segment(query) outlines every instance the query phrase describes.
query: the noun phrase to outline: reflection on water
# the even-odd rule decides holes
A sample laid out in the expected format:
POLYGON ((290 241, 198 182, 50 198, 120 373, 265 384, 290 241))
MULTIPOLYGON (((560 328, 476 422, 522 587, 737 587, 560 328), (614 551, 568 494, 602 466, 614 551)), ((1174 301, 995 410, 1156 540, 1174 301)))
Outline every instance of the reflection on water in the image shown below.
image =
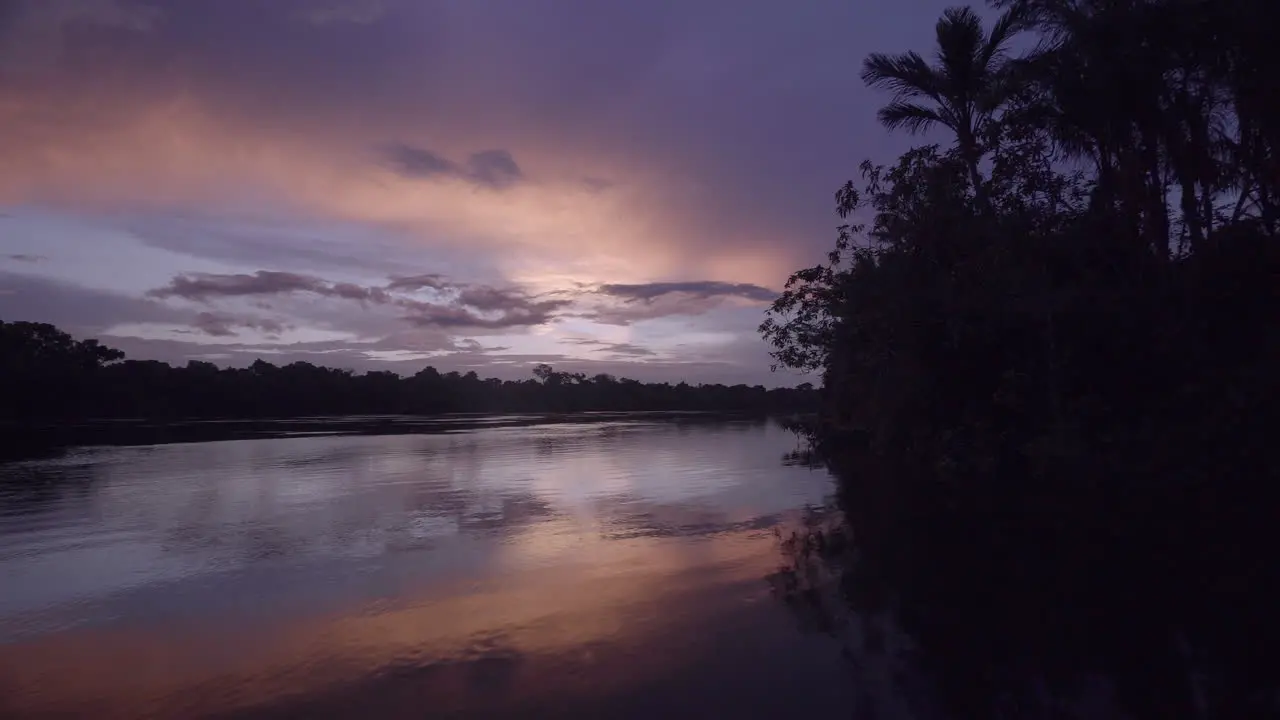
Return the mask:
POLYGON ((779 462, 797 443, 792 435, 766 422, 671 423, 612 418, 598 422, 486 427, 445 434, 298 437, 73 450, 57 458, 0 466, 0 715, 189 716, 195 715, 420 716, 424 713, 647 716, 685 712, 765 717, 842 709, 844 685, 836 646, 797 633, 761 579, 777 565, 775 530, 830 495, 826 474, 779 462))

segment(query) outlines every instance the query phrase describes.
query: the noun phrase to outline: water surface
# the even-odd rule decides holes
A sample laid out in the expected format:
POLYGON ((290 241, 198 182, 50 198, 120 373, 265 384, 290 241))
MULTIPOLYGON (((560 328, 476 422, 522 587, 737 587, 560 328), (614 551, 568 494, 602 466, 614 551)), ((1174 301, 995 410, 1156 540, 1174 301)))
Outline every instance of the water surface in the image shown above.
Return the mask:
POLYGON ((826 473, 782 465, 781 456, 797 446, 793 435, 766 421, 686 421, 615 416, 599 420, 527 425, 480 423, 444 433, 293 436, 179 444, 74 449, 54 458, 0 466, 0 716, 86 715, 99 717, 286 716, 710 716, 773 717, 812 712, 846 712, 845 673, 833 643, 798 631, 763 579, 779 564, 775 532, 832 492, 826 473))

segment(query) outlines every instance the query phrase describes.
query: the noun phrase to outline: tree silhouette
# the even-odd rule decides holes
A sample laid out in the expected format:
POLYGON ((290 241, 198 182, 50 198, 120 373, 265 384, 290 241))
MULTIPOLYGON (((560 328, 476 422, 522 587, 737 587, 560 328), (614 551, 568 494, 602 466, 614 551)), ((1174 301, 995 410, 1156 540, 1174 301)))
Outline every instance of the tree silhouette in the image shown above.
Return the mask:
POLYGON ((986 127, 1006 99, 1007 87, 1005 46, 1019 28, 1019 14, 1011 10, 1000 17, 989 34, 983 28, 981 18, 969 7, 947 9, 936 25, 937 62, 932 66, 916 51, 895 55, 872 53, 864 62, 861 77, 868 85, 893 91, 893 100, 878 111, 878 119, 889 129, 903 128, 913 133, 922 132, 935 125, 945 126, 954 133, 960 154, 966 164, 975 193, 981 191, 982 179, 979 167, 986 127))
POLYGON ((59 426, 87 420, 113 418, 172 420, 188 418, 278 418, 356 414, 402 414, 425 415, 462 412, 571 412, 587 410, 692 410, 768 412, 796 412, 816 409, 817 390, 751 387, 745 385, 642 383, 601 374, 591 378, 543 364, 533 367, 533 379, 522 381, 482 379, 474 372, 443 374, 430 366, 405 379, 387 370, 359 374, 298 361, 280 367, 259 358, 246 368, 220 368, 208 362, 192 361, 183 367, 171 367, 167 363, 124 359, 124 354, 92 340, 78 341, 49 324, 0 321, 0 421, 6 429, 59 426))
MULTIPOLYGON (((918 53, 869 57, 863 79, 896 95, 880 116, 887 126, 916 131, 937 123, 956 131, 955 148, 917 147, 887 166, 863 165, 861 188, 847 183, 836 195, 838 214, 868 221, 842 226, 827 262, 795 272, 760 328, 780 366, 822 371, 822 412, 811 426, 813 453, 837 474, 841 522, 787 545, 795 553, 783 593, 794 601, 824 596, 803 578, 839 577, 830 604, 850 603, 861 617, 887 619, 913 639, 919 652, 901 660, 926 679, 947 717, 1056 717, 1084 680, 1101 675, 1114 686, 1113 702, 1134 718, 1275 717, 1280 659, 1280 569, 1275 562, 1280 463, 1263 430, 1280 424, 1280 246, 1277 242, 1279 91, 1252 73, 1280 70, 1280 49, 1249 18, 1266 4, 1252 0, 1001 0, 1006 15, 987 38, 972 11, 949 10, 938 24, 939 62, 931 67, 918 53), (992 41, 1022 28, 1036 34, 1029 53, 1005 60, 992 41)), ((850 613, 837 607, 827 626, 850 613)))

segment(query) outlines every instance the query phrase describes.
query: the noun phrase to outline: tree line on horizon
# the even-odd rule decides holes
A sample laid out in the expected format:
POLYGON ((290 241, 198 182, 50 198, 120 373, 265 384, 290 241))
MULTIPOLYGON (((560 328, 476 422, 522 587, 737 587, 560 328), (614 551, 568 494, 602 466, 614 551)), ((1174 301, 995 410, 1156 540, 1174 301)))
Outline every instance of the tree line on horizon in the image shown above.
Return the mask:
MULTIPOLYGON (((813 451, 839 478, 838 522, 789 544, 795 563, 783 576, 784 596, 797 604, 823 596, 815 567, 836 569, 834 606, 888 621, 912 640, 915 653, 890 659, 926 682, 904 701, 956 718, 1091 717, 1103 707, 1072 704, 1093 693, 1133 718, 1280 718, 1280 561, 1280 461, 1273 440, 1280 423, 1280 72, 1280 49, 1265 22, 1272 0, 994 0, 994 23, 970 8, 950 8, 938 19, 933 51, 869 55, 860 78, 889 96, 878 117, 889 130, 933 131, 942 142, 915 147, 887 166, 863 163, 861 184, 847 183, 834 196, 843 224, 827 262, 795 272, 761 328, 779 366, 819 371, 823 378, 821 421, 812 429, 813 451)), ((886 655, 885 644, 867 642, 854 655, 886 655)))
POLYGON ((720 384, 648 383, 606 374, 588 375, 558 371, 546 364, 534 365, 531 378, 521 381, 480 378, 474 371, 441 373, 429 365, 408 378, 389 371, 356 372, 299 362, 278 366, 260 359, 245 368, 220 368, 213 363, 193 360, 178 368, 156 360, 133 360, 94 339, 77 340, 49 323, 0 322, 0 420, 17 424, 52 423, 98 419, 265 418, 365 414, 432 414, 462 412, 564 412, 602 410, 701 410, 793 413, 817 409, 817 392, 808 382, 794 388, 720 384))

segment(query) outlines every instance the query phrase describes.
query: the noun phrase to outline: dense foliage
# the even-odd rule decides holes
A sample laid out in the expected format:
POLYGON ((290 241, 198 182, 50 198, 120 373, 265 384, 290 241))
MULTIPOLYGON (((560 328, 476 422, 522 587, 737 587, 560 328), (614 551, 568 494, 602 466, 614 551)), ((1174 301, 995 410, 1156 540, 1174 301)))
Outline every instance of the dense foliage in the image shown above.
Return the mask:
POLYGON ((535 366, 532 378, 520 382, 479 378, 475 372, 442 374, 430 366, 407 378, 384 370, 361 374, 299 362, 279 367, 259 359, 248 368, 220 368, 208 362, 193 361, 180 368, 156 361, 125 360, 123 353, 90 340, 78 341, 48 323, 0 322, 0 420, 23 424, 109 418, 165 419, 227 417, 241 418, 357 414, 431 414, 449 412, 557 412, 591 410, 726 410, 791 412, 816 409, 817 392, 809 385, 773 389, 745 385, 645 383, 604 374, 594 376, 556 371, 548 365, 535 366))
POLYGON ((841 477, 841 506, 857 558, 839 557, 846 599, 865 614, 887 613, 919 644, 918 668, 932 680, 941 706, 960 717, 1071 717, 1066 699, 1081 697, 1090 677, 1110 684, 1114 702, 1136 717, 1259 717, 1280 715, 1274 667, 1279 667, 1280 548, 1280 463, 1269 441, 1280 422, 1280 114, 1280 54, 1260 22, 1271 0, 998 0, 1001 16, 989 33, 972 10, 950 10, 938 21, 936 61, 914 54, 868 57, 862 79, 894 94, 879 116, 891 128, 948 130, 955 144, 916 148, 888 167, 864 165, 862 190, 849 183, 836 194, 839 213, 848 220, 827 263, 795 273, 761 329, 780 365, 822 371, 825 405, 814 446, 841 477), (1016 58, 1007 49, 1014 36, 1032 40, 1033 49, 1016 58))

